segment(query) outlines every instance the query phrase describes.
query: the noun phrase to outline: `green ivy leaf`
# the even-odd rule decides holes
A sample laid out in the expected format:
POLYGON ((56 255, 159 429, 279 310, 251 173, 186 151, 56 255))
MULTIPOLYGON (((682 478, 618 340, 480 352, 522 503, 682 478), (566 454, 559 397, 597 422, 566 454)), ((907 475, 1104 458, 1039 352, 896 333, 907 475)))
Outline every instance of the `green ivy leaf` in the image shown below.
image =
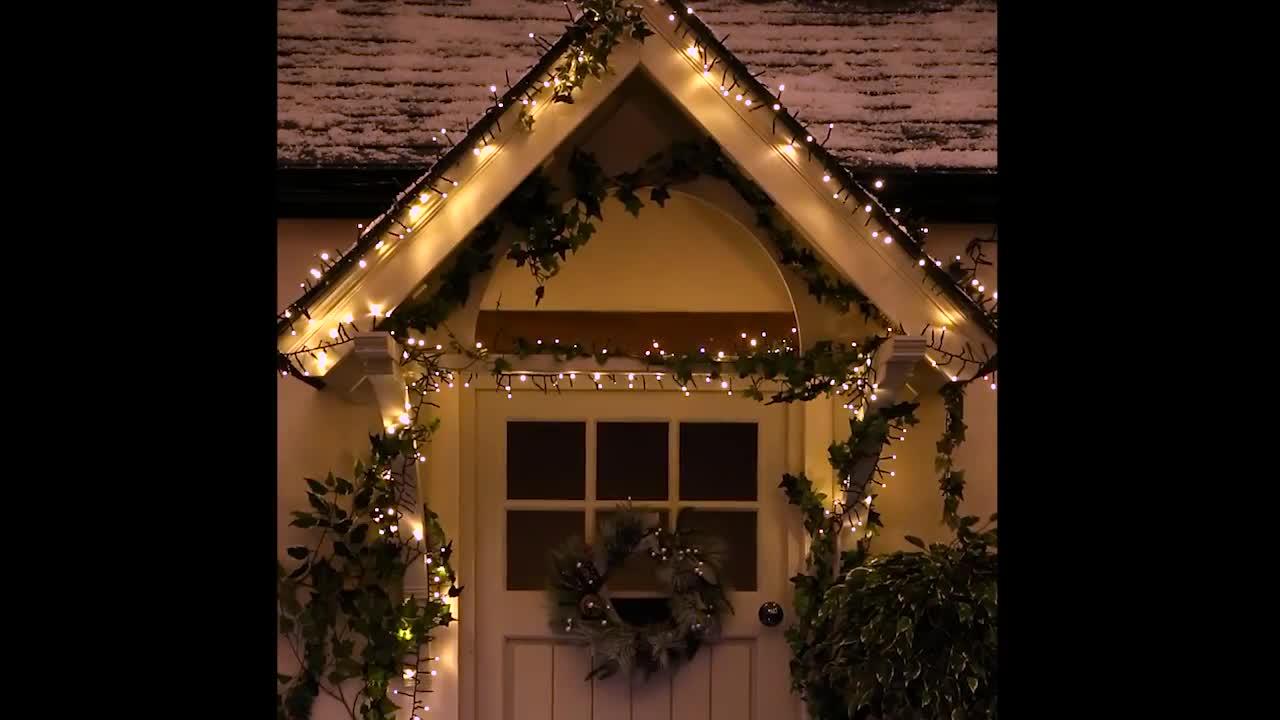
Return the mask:
POLYGON ((665 201, 671 197, 668 188, 663 185, 658 185, 653 187, 650 193, 650 199, 661 207, 665 207, 665 201))
POLYGON ((927 549, 925 543, 918 537, 909 535, 903 536, 907 542, 922 549, 927 549))
POLYGON ((356 494, 353 500, 353 510, 360 511, 366 510, 369 506, 372 495, 372 487, 366 487, 356 494))
POLYGON ((287 549, 287 554, 291 557, 297 559, 304 559, 309 555, 310 551, 306 546, 292 546, 287 549))
POLYGON ((353 528, 349 536, 352 543, 358 545, 364 543, 370 527, 368 524, 360 524, 353 528))
POLYGON ((912 628, 913 624, 913 619, 907 616, 903 616, 898 619, 896 626, 895 636, 903 633, 912 628))

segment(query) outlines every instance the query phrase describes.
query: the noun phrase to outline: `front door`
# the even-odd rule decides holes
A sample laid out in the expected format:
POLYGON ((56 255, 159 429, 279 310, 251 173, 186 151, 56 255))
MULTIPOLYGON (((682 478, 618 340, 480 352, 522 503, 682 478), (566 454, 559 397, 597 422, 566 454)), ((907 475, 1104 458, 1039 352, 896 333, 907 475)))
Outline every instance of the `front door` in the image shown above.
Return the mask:
MULTIPOLYGON (((783 406, 767 406, 737 396, 657 392, 571 391, 549 397, 537 392, 477 393, 477 619, 477 717, 486 720, 788 720, 798 717, 798 703, 789 690, 788 651, 781 626, 765 627, 757 616, 762 602, 780 602, 791 619, 788 557, 794 557, 785 500, 777 486, 785 470, 788 418, 783 406), (584 680, 592 665, 589 649, 551 633, 546 585, 548 551, 574 534, 594 542, 599 522, 629 497, 634 507, 667 527, 695 529, 722 539, 726 553, 723 570, 734 614, 726 616, 721 638, 700 648, 692 661, 646 679, 641 674, 584 680)), ((633 556, 623 570, 610 576, 605 588, 614 605, 652 606, 662 595, 642 557, 633 556)))

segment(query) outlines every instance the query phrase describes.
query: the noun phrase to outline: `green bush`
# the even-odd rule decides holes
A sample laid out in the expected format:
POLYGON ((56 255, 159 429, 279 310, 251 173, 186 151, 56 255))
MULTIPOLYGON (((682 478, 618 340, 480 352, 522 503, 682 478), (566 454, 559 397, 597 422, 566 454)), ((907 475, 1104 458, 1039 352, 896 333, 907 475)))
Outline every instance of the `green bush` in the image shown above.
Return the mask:
POLYGON ((996 717, 997 560, 995 527, 973 530, 978 518, 968 516, 957 521, 957 538, 951 543, 926 546, 918 538, 906 537, 923 552, 898 552, 868 559, 865 564, 852 568, 823 593, 815 618, 792 637, 792 675, 816 720, 880 718, 886 720, 976 719, 996 717))

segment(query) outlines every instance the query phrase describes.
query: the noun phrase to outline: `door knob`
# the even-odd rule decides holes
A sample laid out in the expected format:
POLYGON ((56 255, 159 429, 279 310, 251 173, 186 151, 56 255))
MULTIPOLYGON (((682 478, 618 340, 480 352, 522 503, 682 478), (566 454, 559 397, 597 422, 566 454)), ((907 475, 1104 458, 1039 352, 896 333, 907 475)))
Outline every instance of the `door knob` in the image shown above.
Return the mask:
POLYGON ((758 616, 762 624, 768 627, 773 627, 778 625, 784 620, 784 610, 778 603, 771 601, 762 604, 759 609, 758 616))

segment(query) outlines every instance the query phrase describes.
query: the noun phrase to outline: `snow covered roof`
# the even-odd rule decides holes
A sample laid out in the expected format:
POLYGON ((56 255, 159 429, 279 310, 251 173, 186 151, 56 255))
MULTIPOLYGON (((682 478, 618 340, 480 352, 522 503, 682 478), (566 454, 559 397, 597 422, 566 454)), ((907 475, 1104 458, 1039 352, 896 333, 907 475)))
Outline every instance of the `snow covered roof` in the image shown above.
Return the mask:
MULTIPOLYGON (((806 125, 837 124, 827 148, 850 167, 995 170, 997 158, 996 111, 996 4, 994 0, 794 0, 708 0, 694 4, 699 17, 768 85, 786 84, 786 105, 799 111, 806 125)), ((438 148, 430 136, 441 128, 461 130, 481 116, 492 102, 488 87, 516 81, 545 51, 529 38, 530 31, 550 40, 560 37, 569 18, 561 0, 280 0, 278 7, 278 164, 283 167, 419 167, 431 164, 438 148)))

